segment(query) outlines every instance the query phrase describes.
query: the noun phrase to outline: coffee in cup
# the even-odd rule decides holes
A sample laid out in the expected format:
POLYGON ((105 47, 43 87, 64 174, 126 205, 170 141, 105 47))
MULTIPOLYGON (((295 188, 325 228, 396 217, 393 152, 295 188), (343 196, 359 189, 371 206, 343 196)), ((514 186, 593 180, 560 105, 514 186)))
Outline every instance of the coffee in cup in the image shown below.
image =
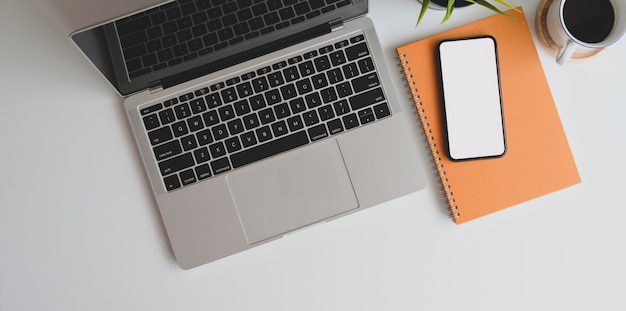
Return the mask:
POLYGON ((558 47, 556 59, 559 64, 565 64, 571 58, 574 53, 584 53, 604 48, 618 41, 626 31, 626 0, 553 0, 546 14, 546 21, 547 31, 552 40, 558 47))

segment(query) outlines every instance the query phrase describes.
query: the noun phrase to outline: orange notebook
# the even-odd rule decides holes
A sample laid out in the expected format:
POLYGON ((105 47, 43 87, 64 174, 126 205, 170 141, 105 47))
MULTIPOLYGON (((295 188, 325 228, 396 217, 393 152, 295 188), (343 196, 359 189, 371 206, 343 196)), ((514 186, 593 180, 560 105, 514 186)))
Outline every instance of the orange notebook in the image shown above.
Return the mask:
POLYGON ((460 224, 581 182, 580 178, 536 50, 529 26, 521 8, 519 13, 513 10, 507 12, 520 20, 500 15, 495 15, 449 31, 399 47, 397 51, 425 133, 446 198, 446 203, 455 222, 460 224), (501 158, 452 162, 443 149, 446 145, 443 124, 441 97, 436 54, 436 44, 443 39, 468 37, 491 34, 497 41, 501 80, 502 101, 508 152, 501 158))

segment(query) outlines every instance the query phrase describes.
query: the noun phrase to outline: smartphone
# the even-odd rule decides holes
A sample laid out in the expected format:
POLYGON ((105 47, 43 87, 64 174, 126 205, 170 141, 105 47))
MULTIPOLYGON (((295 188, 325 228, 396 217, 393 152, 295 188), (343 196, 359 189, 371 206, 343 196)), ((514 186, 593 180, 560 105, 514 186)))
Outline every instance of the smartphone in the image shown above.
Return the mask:
POLYGON ((447 138, 447 152, 450 158, 455 161, 499 157, 505 156, 506 150, 506 142, 497 48, 496 40, 491 36, 476 37, 453 39, 441 41, 437 47, 438 53, 444 116, 444 125, 447 138))

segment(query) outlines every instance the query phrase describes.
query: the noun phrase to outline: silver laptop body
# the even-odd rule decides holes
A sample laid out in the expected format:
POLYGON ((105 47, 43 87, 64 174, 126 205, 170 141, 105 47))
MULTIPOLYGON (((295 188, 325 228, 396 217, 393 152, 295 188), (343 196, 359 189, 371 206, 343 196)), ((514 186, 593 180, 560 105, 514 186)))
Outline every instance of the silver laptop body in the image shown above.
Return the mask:
MULTIPOLYGON (((306 20, 308 28, 327 29, 323 34, 300 38, 294 43, 245 42, 213 60, 207 58, 177 72, 178 77, 165 86, 143 81, 149 88, 127 94, 124 106, 177 262, 185 270, 277 239, 292 231, 349 214, 421 189, 425 186, 425 175, 419 164, 412 110, 409 102, 398 98, 371 21, 362 15, 367 11, 367 1, 329 1, 336 11, 359 11, 358 15, 345 21, 330 15, 331 21, 306 20), (234 59, 245 45, 255 47, 261 55, 234 59)), ((122 69, 102 64, 114 53, 102 52, 103 46, 83 34, 98 28, 102 39, 106 37, 100 25, 75 33, 72 38, 112 84, 122 69)), ((296 38, 304 32, 290 27, 292 32, 270 38, 296 38)), ((303 1, 286 1, 281 4, 304 7, 303 1)), ((110 51, 120 48, 112 47, 109 34, 106 46, 110 51)), ((314 1, 308 1, 309 9, 313 9, 314 1)))

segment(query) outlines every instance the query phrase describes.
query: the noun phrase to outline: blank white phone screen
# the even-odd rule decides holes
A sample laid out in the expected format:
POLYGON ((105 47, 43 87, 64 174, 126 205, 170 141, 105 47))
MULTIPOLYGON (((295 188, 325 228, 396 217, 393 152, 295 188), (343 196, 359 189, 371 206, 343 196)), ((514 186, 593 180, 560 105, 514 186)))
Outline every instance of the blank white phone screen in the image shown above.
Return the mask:
POLYGON ((506 147, 500 88, 496 41, 491 37, 474 38, 444 41, 439 44, 439 51, 442 86, 449 155, 454 160, 461 160, 502 156, 506 151, 506 147))

